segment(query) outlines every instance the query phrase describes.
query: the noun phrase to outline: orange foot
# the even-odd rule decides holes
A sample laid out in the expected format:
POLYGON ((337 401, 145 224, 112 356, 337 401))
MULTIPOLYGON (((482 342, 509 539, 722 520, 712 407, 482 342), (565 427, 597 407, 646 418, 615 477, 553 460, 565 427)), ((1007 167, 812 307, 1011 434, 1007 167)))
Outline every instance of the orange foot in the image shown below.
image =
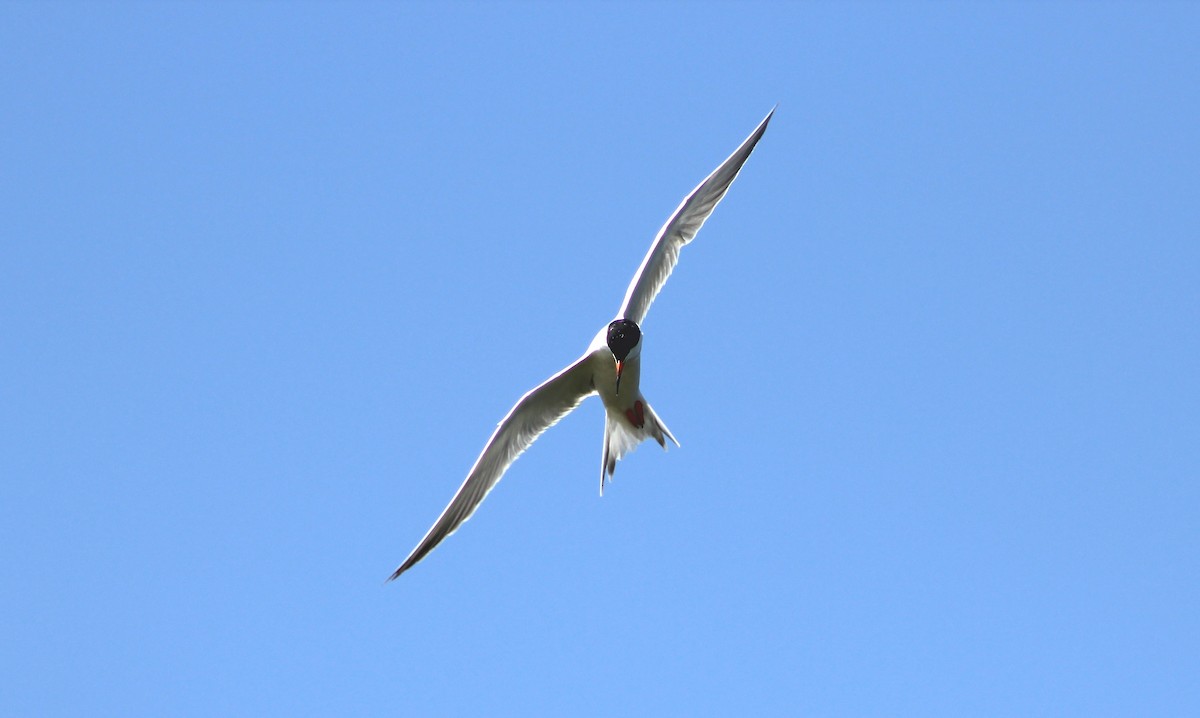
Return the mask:
POLYGON ((640 400, 635 402, 634 407, 626 410, 625 414, 630 423, 639 429, 644 427, 644 408, 642 403, 640 400))

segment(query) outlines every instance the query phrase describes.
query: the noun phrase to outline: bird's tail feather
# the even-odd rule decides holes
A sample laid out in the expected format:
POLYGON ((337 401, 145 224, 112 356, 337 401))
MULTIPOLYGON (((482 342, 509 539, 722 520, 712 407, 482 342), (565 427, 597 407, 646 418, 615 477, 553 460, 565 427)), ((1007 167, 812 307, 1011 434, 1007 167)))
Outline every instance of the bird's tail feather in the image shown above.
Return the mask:
POLYGON ((600 494, 603 495, 605 484, 613 476, 617 462, 626 455, 631 452, 645 439, 653 438, 665 451, 667 438, 678 447, 680 443, 642 396, 641 401, 644 414, 644 426, 636 427, 606 411, 606 419, 602 455, 600 482, 600 494))
POLYGON ((646 421, 645 429, 657 442, 662 448, 667 449, 666 442, 667 438, 678 447, 681 445, 658 415, 653 410, 648 402, 644 402, 644 410, 646 421))

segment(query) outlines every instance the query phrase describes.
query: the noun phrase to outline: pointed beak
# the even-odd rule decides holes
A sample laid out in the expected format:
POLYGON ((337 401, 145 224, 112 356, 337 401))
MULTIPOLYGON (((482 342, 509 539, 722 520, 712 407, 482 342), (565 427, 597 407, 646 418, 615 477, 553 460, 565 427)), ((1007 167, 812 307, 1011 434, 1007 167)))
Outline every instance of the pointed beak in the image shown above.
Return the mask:
POLYGON ((618 360, 616 362, 616 388, 615 392, 618 397, 619 395, 619 390, 622 373, 624 365, 624 361, 618 360))

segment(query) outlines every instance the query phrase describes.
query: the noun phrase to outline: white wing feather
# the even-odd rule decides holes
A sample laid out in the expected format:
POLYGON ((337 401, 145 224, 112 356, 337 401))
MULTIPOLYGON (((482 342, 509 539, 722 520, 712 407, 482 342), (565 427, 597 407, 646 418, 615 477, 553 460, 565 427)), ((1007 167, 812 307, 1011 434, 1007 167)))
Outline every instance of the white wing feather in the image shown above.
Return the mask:
POLYGON ((392 580, 417 563, 468 519, 518 456, 526 450, 540 434, 552 426, 594 392, 589 353, 523 396, 500 423, 450 503, 417 546, 388 580, 392 580))
POLYGON ((746 140, 729 157, 686 197, 660 230, 628 288, 618 316, 641 324, 649 307, 677 263, 681 248, 693 239, 703 224, 723 197, 764 132, 775 110, 773 108, 746 140))

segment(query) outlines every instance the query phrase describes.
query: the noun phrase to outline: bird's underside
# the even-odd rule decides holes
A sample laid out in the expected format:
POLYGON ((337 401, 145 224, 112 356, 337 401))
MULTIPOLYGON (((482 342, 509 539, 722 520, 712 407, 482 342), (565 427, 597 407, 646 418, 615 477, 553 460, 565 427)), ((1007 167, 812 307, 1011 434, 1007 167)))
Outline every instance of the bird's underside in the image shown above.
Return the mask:
POLYGON ((601 494, 606 479, 612 476, 618 461, 649 437, 665 448, 667 440, 679 443, 640 392, 641 332, 639 325, 677 262, 682 247, 691 241, 722 198, 757 144, 773 114, 773 108, 745 141, 685 198, 659 231, 628 288, 616 320, 600 331, 583 356, 520 398, 497 427, 451 501, 414 550, 388 579, 393 580, 417 563, 468 519, 510 466, 541 434, 592 394, 599 394, 605 406, 605 426, 601 466, 601 494))

